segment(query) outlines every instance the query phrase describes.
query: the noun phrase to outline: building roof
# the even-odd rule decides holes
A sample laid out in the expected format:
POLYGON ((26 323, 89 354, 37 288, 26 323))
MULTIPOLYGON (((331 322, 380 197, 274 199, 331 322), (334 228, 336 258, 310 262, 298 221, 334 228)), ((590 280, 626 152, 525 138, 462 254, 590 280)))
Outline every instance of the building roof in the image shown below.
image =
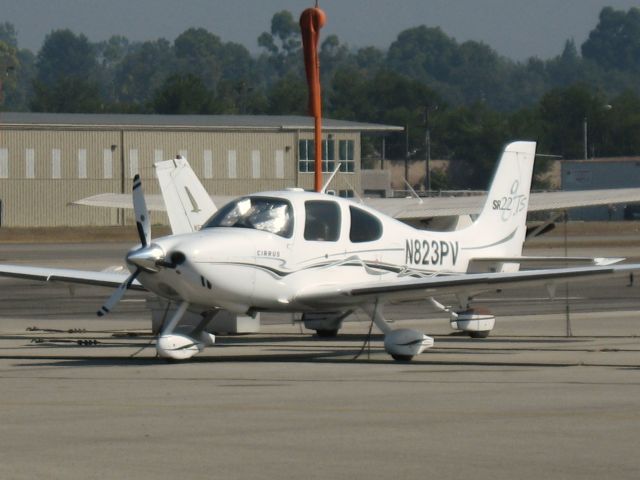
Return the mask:
MULTIPOLYGON (((14 112, 1 112, 0 117, 0 127, 19 127, 80 128, 85 127, 100 128, 111 127, 134 129, 143 129, 228 130, 305 131, 314 129, 313 117, 304 116, 235 115, 184 115, 98 114, 36 113, 14 112)), ((323 119, 323 129, 334 131, 357 131, 375 133, 386 133, 402 131, 404 127, 341 120, 323 119)))
POLYGON ((600 157, 590 158, 586 160, 584 159, 573 159, 561 160, 562 164, 595 164, 599 163, 634 162, 640 162, 640 156, 621 156, 619 157, 600 157))

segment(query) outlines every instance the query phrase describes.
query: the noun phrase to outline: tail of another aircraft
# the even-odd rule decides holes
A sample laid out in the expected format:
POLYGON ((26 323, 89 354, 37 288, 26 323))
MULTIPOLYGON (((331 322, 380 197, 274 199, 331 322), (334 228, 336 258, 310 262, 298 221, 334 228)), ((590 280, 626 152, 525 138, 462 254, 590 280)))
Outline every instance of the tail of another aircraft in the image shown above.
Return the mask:
POLYGON ((477 257, 512 257, 521 255, 526 232, 526 220, 536 146, 535 142, 518 141, 507 145, 504 150, 496 169, 486 202, 477 220, 469 227, 461 231, 464 235, 468 235, 475 239, 478 246, 469 250, 477 250, 477 257))
POLYGON ((185 158, 179 157, 175 159, 155 163, 156 172, 172 230, 173 234, 189 233, 200 229, 202 225, 216 210, 214 203, 185 158))

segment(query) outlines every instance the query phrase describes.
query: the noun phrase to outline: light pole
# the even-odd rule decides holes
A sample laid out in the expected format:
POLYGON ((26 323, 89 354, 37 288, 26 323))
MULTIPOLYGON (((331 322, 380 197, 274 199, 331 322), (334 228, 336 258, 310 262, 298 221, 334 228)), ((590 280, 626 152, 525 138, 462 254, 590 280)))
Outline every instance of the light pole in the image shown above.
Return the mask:
POLYGON ((583 120, 583 132, 584 160, 588 160, 588 121, 586 115, 583 120))
MULTIPOLYGON (((586 115, 583 119, 583 137, 584 159, 588 161, 588 119, 586 115)), ((601 106, 601 110, 608 111, 613 108, 611 104, 606 104, 601 106)))
POLYGON ((430 171, 431 151, 431 139, 430 135, 429 112, 434 111, 438 109, 438 105, 430 105, 426 104, 424 112, 425 130, 425 140, 426 162, 425 183, 424 185, 427 192, 431 192, 431 175, 430 171))

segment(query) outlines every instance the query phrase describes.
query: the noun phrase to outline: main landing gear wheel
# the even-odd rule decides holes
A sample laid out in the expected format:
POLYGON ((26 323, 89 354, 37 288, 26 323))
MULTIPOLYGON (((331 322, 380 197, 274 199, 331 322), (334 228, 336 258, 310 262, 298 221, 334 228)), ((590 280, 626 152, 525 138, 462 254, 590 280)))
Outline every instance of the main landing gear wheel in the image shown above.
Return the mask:
POLYGON ((334 338, 338 336, 339 329, 317 329, 316 332, 317 336, 321 338, 334 338))
POLYGON ((489 329, 486 331, 469 331, 468 333, 470 338, 477 339, 483 339, 488 337, 490 333, 489 329))
POLYGON ((392 358, 396 361, 401 362, 410 362, 415 357, 411 355, 405 355, 391 354, 392 358))

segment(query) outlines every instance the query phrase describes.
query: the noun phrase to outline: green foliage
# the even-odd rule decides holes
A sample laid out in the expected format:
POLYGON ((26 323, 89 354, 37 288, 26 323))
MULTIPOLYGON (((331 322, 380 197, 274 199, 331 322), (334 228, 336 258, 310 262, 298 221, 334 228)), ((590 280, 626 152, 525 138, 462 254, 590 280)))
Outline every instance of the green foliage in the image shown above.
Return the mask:
POLYGON ((103 111, 103 105, 100 100, 98 83, 76 77, 69 77, 57 80, 53 86, 46 85, 37 80, 34 85, 35 97, 30 106, 32 111, 45 112, 55 112, 76 113, 99 112, 103 111))
POLYGON ((1 40, 0 41, 0 76, 1 74, 0 80, 2 87, 0 91, 0 103, 5 104, 5 96, 6 92, 13 92, 16 88, 15 72, 19 68, 20 64, 17 56, 15 47, 1 40))
POLYGON ((262 57, 264 69, 264 73, 270 80, 280 78, 294 72, 299 73, 304 72, 301 60, 302 56, 301 49, 302 43, 300 29, 292 14, 288 11, 282 11, 277 13, 272 17, 270 33, 264 31, 258 38, 258 45, 267 51, 262 57))
POLYGON ((296 75, 290 74, 277 81, 267 92, 268 104, 266 114, 307 115, 308 96, 306 80, 296 75))
POLYGON ((585 58, 592 60, 602 67, 632 72, 640 72, 640 8, 632 8, 627 12, 615 10, 611 7, 606 7, 600 13, 598 25, 591 32, 588 39, 582 46, 582 53, 585 58))
POLYGON ((71 78, 76 79, 95 77, 97 64, 95 50, 84 34, 76 35, 70 29, 54 30, 46 36, 44 43, 37 56, 37 80, 41 85, 49 87, 56 87, 62 80, 71 78))
POLYGON ((438 139, 439 148, 444 157, 451 160, 449 172, 449 178, 452 185, 457 188, 485 189, 488 180, 499 153, 504 144, 511 140, 508 136, 508 117, 490 109, 481 102, 468 107, 462 107, 441 112, 434 126, 433 133, 434 139, 438 139))
POLYGON ((203 114, 212 113, 214 109, 213 95, 205 86, 201 78, 191 74, 184 75, 174 75, 166 79, 162 86, 156 92, 152 103, 154 112, 162 114, 203 114))
POLYGON ((0 25, 0 40, 9 46, 17 49, 18 45, 17 38, 17 33, 14 25, 8 22, 2 22, 0 25))
POLYGON ((133 46, 114 70, 114 84, 115 98, 117 102, 139 105, 146 104, 151 101, 155 91, 159 89, 168 76, 176 72, 176 62, 175 54, 171 45, 166 39, 157 39, 159 40, 146 42, 133 46))

